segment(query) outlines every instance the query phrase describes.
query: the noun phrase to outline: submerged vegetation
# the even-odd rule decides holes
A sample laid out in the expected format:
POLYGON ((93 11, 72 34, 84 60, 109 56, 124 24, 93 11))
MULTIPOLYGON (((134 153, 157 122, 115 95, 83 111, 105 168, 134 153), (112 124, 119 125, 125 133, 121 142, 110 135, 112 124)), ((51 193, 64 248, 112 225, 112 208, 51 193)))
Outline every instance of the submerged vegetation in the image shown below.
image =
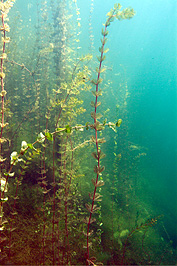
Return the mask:
MULTIPOLYGON (((107 14, 106 22, 101 32, 102 38, 98 57, 94 53, 80 56, 80 12, 76 1, 55 0, 47 1, 36 0, 36 18, 35 25, 29 22, 28 29, 24 26, 18 12, 13 13, 15 0, 0 1, 1 16, 1 120, 0 153, 0 261, 1 265, 96 265, 153 264, 160 264, 166 254, 172 253, 171 241, 167 231, 168 241, 163 243, 164 250, 157 262, 157 253, 151 254, 150 243, 150 238, 153 237, 154 245, 158 243, 160 236, 153 226, 159 222, 165 230, 162 215, 157 214, 147 211, 145 207, 137 209, 135 201, 130 201, 135 195, 133 189, 134 183, 129 177, 133 167, 137 167, 140 158, 146 155, 144 150, 134 144, 129 144, 129 148, 125 149, 128 123, 127 118, 127 99, 129 95, 126 81, 121 84, 119 102, 117 106, 117 116, 113 122, 108 118, 106 109, 110 106, 102 107, 100 98, 106 91, 107 84, 105 79, 107 68, 104 64, 106 54, 109 50, 106 46, 109 27, 114 20, 126 20, 134 17, 135 11, 131 8, 122 9, 121 4, 116 4, 107 14), (105 158, 108 154, 102 144, 106 142, 106 136, 108 129, 114 143, 113 158, 110 169, 105 170, 105 158), (130 155, 130 149, 136 150, 137 146, 138 153, 133 158, 134 165, 127 165, 126 157, 130 155), (95 62, 96 57, 98 65, 94 72, 95 62), (122 130, 118 136, 119 126, 122 130), (123 139, 119 146, 119 138, 123 139), (111 218, 106 217, 108 211, 111 218), (12 25, 12 31, 8 24, 12 25), (101 191, 104 185, 105 191, 101 191)), ((89 21, 90 35, 92 34, 91 17, 94 4, 92 0, 89 21)), ((90 37, 90 47, 93 52, 93 36, 90 37)))

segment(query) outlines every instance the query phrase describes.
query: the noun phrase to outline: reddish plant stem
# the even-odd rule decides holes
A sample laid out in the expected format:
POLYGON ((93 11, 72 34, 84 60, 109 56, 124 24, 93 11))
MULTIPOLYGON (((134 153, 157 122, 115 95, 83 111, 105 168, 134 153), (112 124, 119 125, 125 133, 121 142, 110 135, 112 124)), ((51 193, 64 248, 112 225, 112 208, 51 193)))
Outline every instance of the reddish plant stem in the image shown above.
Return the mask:
MULTIPOLYGON (((45 205, 46 197, 44 193, 43 202, 43 243, 42 248, 43 256, 42 254, 43 260, 43 266, 45 263, 45 243, 45 219, 46 221, 45 214, 45 205)), ((53 266, 55 263, 54 244, 54 230, 55 212, 55 185, 54 188, 54 195, 53 206, 53 210, 52 233, 52 244, 53 262, 53 266)), ((45 157, 46 151, 47 138, 45 136, 45 141, 43 155, 43 168, 42 179, 44 179, 46 175, 45 157)), ((53 103, 50 107, 47 114, 46 123, 46 133, 48 128, 49 116, 52 108, 53 108, 58 91, 57 91, 55 95, 53 103)), ((55 136, 54 134, 53 143, 53 184, 55 184, 55 177, 54 170, 55 172, 54 165, 54 152, 55 140, 55 136)), ((44 189, 47 190, 46 185, 44 185, 44 189)))
MULTIPOLYGON (((55 171, 54 164, 55 158, 54 154, 55 155, 54 151, 55 147, 55 135, 54 133, 53 142, 53 185, 54 189, 53 190, 54 194, 53 205, 53 220, 52 237, 52 241, 53 259, 53 265, 55 264, 54 251, 54 242, 53 240, 54 236, 54 232, 55 216, 56 200, 55 201, 56 194, 55 171)), ((66 225, 67 225, 66 213, 67 211, 67 203, 65 206, 65 230, 67 238, 67 242, 68 240, 68 230, 66 225)), ((61 105, 59 112, 56 124, 55 123, 55 127, 56 129, 59 125, 58 126, 59 121, 63 108, 61 105)), ((64 106, 65 102, 66 104, 68 98, 69 98, 71 90, 72 90, 73 86, 72 86, 66 96, 64 100, 63 105, 64 106)), ((63 166, 61 165, 60 166, 60 177, 62 173, 61 167, 63 166)), ((62 165, 62 156, 61 154, 61 163, 62 165)), ((59 230, 58 231, 58 240, 59 238, 59 230)), ((59 256, 59 249, 58 251, 58 258, 59 256)), ((67 257, 67 262, 68 260, 68 255, 67 257)), ((59 226, 57 227, 59 228, 59 226)), ((64 258, 64 255, 63 256, 64 258)), ((63 261, 63 258, 62 259, 63 261)))
MULTIPOLYGON (((53 210, 52 227, 52 246, 53 262, 53 266, 55 263, 55 256, 54 239, 55 223, 55 204, 56 206, 55 199, 56 194, 55 177, 55 163, 54 165, 55 159, 55 136, 54 134, 53 141, 53 210)), ((46 127, 46 131, 47 133, 49 119, 49 115, 53 106, 54 106, 55 100, 58 93, 58 90, 55 95, 55 97, 53 103, 49 109, 47 114, 46 127)), ((45 166, 45 155, 46 143, 46 139, 45 137, 45 141, 44 156, 43 154, 44 158, 44 168, 45 166)))
POLYGON ((56 194, 56 189, 55 174, 55 137, 54 135, 53 142, 53 213, 52 228, 52 245, 53 261, 53 265, 55 265, 55 254, 54 243, 54 239, 55 223, 55 216, 56 202, 56 198, 55 200, 56 194))
MULTIPOLYGON (((1 106, 1 129, 0 138, 2 138, 4 123, 4 96, 5 98, 4 89, 4 83, 3 79, 4 79, 2 75, 1 76, 1 97, 2 101, 1 106)), ((2 24, 2 28, 4 28, 4 17, 2 12, 1 11, 2 24)), ((3 56, 1 59, 1 73, 3 73, 3 56)), ((1 199, 3 193, 1 193, 1 176, 0 174, 0 198, 1 199)), ((3 209, 2 211, 3 206, 3 202, 1 202, 0 207, 0 213, 2 213, 3 209)), ((3 47, 2 52, 5 53, 5 41, 3 43, 3 47)), ((2 153, 2 142, 0 145, 0 156, 2 153)), ((4 41, 5 39, 5 28, 3 31, 3 35, 4 41)), ((0 218, 0 227, 2 224, 2 215, 0 218)), ((0 173, 1 174, 2 174, 2 166, 0 169, 1 169, 1 173, 0 173)), ((1 231, 0 233, 0 241, 1 239, 1 231)), ((3 3, 3 0, 1 0, 1 3, 3 3)), ((7 179, 6 177, 6 181, 7 183, 7 179)), ((5 185, 6 187, 6 184, 5 185)), ((4 190, 5 192, 5 189, 4 190)))
MULTIPOLYGON (((99 177, 99 173, 97 173, 95 184, 95 186, 92 200, 92 204, 89 217, 87 229, 87 259, 89 259, 89 232, 91 221, 92 215, 95 199, 96 192, 97 188, 98 179, 99 177)), ((102 47, 100 59, 99 68, 97 78, 96 89, 96 93, 99 92, 98 91, 100 75, 101 75, 101 69, 102 65, 105 42, 107 28, 107 24, 106 22, 103 36, 102 47)), ((97 119, 96 118, 97 109, 98 95, 96 94, 95 103, 95 113, 94 120, 95 128, 95 132, 96 146, 97 154, 99 154, 98 136, 98 132, 96 126, 97 119)), ((97 166, 99 170, 100 164, 100 159, 98 155, 97 166)), ((108 21, 109 23, 109 18, 108 21)))
MULTIPOLYGON (((52 232, 52 245, 53 261, 53 265, 55 264, 55 260, 54 245, 54 233, 55 215, 55 192, 56 194, 55 187, 55 176, 54 159, 54 154, 55 140, 55 136, 54 134, 53 143, 53 175, 54 193, 53 205, 53 209, 52 232)), ((46 133, 48 128, 49 117, 51 110, 53 107, 54 106, 56 97, 58 93, 58 91, 57 90, 54 98, 53 103, 50 107, 47 113, 46 126, 46 133)), ((44 178, 46 174, 45 158, 46 148, 47 141, 47 138, 45 136, 45 142, 43 154, 43 166, 44 178)), ((43 265, 44 263, 44 256, 45 238, 45 213, 43 209, 43 223, 44 221, 43 230, 43 265)), ((44 193, 43 202, 43 208, 45 208, 45 200, 46 198, 44 193)), ((45 188, 47 191, 46 185, 45 188)), ((42 175, 43 177, 43 174, 42 175)))
POLYGON ((45 251, 44 253, 45 245, 45 229, 46 225, 45 220, 45 195, 44 193, 43 204, 43 235, 42 248, 43 252, 42 253, 42 260, 44 266, 45 264, 45 251))
POLYGON ((146 231, 148 227, 151 227, 156 224, 158 218, 162 217, 160 216, 159 216, 155 218, 152 218, 143 224, 142 224, 139 226, 138 226, 131 231, 128 235, 124 245, 123 253, 122 258, 121 265, 124 265, 125 254, 127 245, 129 239, 133 234, 141 229, 147 228, 146 229, 146 231))
MULTIPOLYGON (((1 98, 2 96, 1 111, 2 116, 1 121, 1 129, 0 138, 2 138, 4 123, 4 96, 5 98, 4 93, 4 83, 3 79, 4 79, 2 75, 1 78, 1 96, 2 94, 1 98)), ((4 17, 2 12, 1 11, 2 23, 2 28, 4 28, 4 17)), ((1 73, 3 73, 3 56, 1 59, 1 73)), ((4 55, 5 51, 5 41, 3 43, 3 50, 2 52, 4 55)), ((3 35, 4 41, 5 39, 5 28, 3 31, 3 35)), ((3 0, 1 1, 3 4, 3 0)), ((1 151, 2 153, 2 150, 1 151)))
POLYGON ((36 82, 34 78, 34 72, 31 72, 23 63, 21 64, 11 60, 6 60, 8 59, 4 60, 12 64, 14 64, 21 67, 21 69, 23 69, 27 71, 32 77, 34 81, 35 84, 36 82))
MULTIPOLYGON (((71 151, 72 149, 72 142, 68 135, 66 139, 64 154, 63 153, 64 162, 63 160, 63 165, 64 181, 63 179, 64 187, 64 208, 65 232, 64 240, 63 247, 64 245, 62 260, 62 264, 70 265, 71 263, 70 251, 69 240, 68 222, 68 196, 71 183, 71 176, 70 174, 70 179, 67 179, 66 164, 66 156, 68 139, 69 137, 69 139, 71 147, 71 151)), ((72 151, 71 160, 71 172, 73 168, 73 151, 72 151)))
POLYGON ((142 226, 138 227, 132 230, 128 235, 125 242, 123 252, 121 264, 123 266, 124 265, 124 261, 125 255, 127 244, 129 239, 132 235, 134 233, 140 228, 142 228, 140 227, 142 226))
POLYGON ((66 265, 68 265, 69 257, 70 257, 69 254, 69 244, 68 233, 69 235, 68 230, 68 200, 69 184, 67 179, 66 166, 66 151, 68 139, 68 135, 67 137, 65 146, 64 157, 65 158, 64 161, 63 165, 64 173, 64 183, 65 187, 64 192, 65 190, 64 203, 65 220, 65 229, 64 246, 64 254, 62 255, 65 255, 65 249, 66 251, 66 265))
MULTIPOLYGON (((112 190, 112 253, 114 249, 114 190, 112 190)), ((113 180, 112 185, 114 189, 114 174, 113 176, 113 180)))
POLYGON ((145 251, 144 246, 144 241, 147 230, 144 232, 144 234, 142 240, 142 249, 143 251, 146 255, 148 259, 148 265, 150 262, 150 254, 145 251))
MULTIPOLYGON (((59 182, 61 188, 62 177, 63 171, 63 163, 62 165, 63 161, 63 154, 61 151, 60 162, 60 170, 59 168, 60 172, 60 175, 59 182)), ((60 144, 60 149, 62 152, 63 148, 63 137, 60 144)), ((59 201, 61 204, 62 189, 60 191, 60 197, 59 201)), ((63 255, 61 258, 61 265, 63 265, 63 255)), ((60 250, 58 247, 58 255, 60 250)), ((60 244, 58 241, 59 245, 60 247, 60 244)), ((58 257, 60 258, 59 254, 58 257)), ((59 221, 60 223, 60 220, 59 221)))

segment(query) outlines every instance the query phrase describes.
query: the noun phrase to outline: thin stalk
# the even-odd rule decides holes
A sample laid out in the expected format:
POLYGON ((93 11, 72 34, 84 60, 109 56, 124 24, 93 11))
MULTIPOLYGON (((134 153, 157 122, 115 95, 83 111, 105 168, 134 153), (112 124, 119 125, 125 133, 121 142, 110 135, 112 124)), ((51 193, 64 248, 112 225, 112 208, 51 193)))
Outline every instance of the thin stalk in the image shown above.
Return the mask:
POLYGON ((97 167, 98 171, 96 171, 97 173, 96 180, 94 181, 95 185, 92 201, 92 206, 91 204, 90 212, 87 229, 87 263, 89 263, 89 229, 90 227, 92 214, 94 210, 94 205, 97 187, 98 185, 99 172, 100 166, 100 159, 99 152, 98 137, 97 120, 96 116, 98 103, 98 97, 100 94, 98 90, 99 86, 101 82, 100 76, 101 74, 102 63, 105 58, 104 52, 105 53, 109 50, 104 50, 104 48, 106 41, 106 37, 108 34, 107 28, 110 24, 115 18, 120 20, 125 19, 129 19, 133 17, 135 13, 133 9, 127 8, 121 11, 120 12, 121 6, 120 4, 115 4, 113 9, 107 14, 108 17, 104 26, 104 28, 102 31, 103 39, 101 40, 102 44, 102 46, 98 49, 101 53, 100 57, 98 57, 99 65, 99 67, 97 71, 97 79, 96 81, 92 81, 96 86, 96 92, 94 93, 95 97, 95 105, 94 116, 92 116, 94 119, 94 125, 93 127, 95 131, 95 140, 97 155, 97 167))
MULTIPOLYGON (((107 22, 105 25, 103 37, 101 53, 99 66, 97 78, 96 89, 95 107, 94 125, 95 123, 95 126, 97 121, 96 116, 97 110, 98 94, 97 96, 99 85, 99 81, 101 73, 101 69, 102 65, 105 42, 107 29, 107 22)), ((97 187, 98 180, 99 176, 99 173, 97 173, 95 184, 95 186, 92 200, 92 204, 89 217, 87 229, 87 259, 89 259, 89 232, 91 221, 93 211, 94 201, 95 203, 95 198, 97 187)), ((97 156, 99 153, 98 136, 98 131, 96 127, 96 125, 94 129, 95 131, 95 137, 96 143, 95 141, 96 146, 97 156)), ((100 158, 98 155, 97 166, 99 170, 100 164, 100 158)), ((109 19, 108 20, 109 22, 109 19)))
POLYGON ((53 212, 52 227, 52 245, 53 261, 53 265, 55 265, 55 256, 54 241, 55 224, 55 218, 56 202, 56 189, 55 174, 55 136, 54 134, 53 143, 53 212))
POLYGON ((42 262, 44 266, 45 264, 45 251, 44 253, 45 245, 45 229, 46 225, 45 220, 45 195, 44 193, 43 204, 43 235, 42 248, 43 252, 42 253, 42 262))
MULTIPOLYGON (((56 193, 55 182, 55 168, 54 164, 55 158, 55 151, 54 153, 55 147, 55 136, 54 134, 53 141, 53 186, 54 184, 53 189, 54 194, 53 197, 53 210, 52 227, 52 245, 53 263, 54 266, 55 262, 55 257, 54 242, 54 238, 55 220, 55 197, 56 193)), ((49 120, 50 113, 55 104, 56 96, 57 98, 58 91, 56 91, 55 96, 53 102, 53 103, 50 107, 47 113, 46 124, 46 131, 47 133, 49 120)), ((43 170, 45 174, 46 172, 45 159, 46 149, 47 139, 45 136, 45 141, 43 155, 43 170)), ((45 225, 43 228, 43 263, 44 265, 44 245, 45 229, 45 225)), ((45 193, 44 195, 43 202, 45 208, 45 193)), ((44 225, 45 223, 45 216, 44 217, 44 225)), ((45 215, 44 212, 42 213, 45 215)))
POLYGON ((66 166, 66 151, 68 139, 68 135, 67 137, 65 146, 64 157, 63 169, 64 171, 64 186, 65 184, 64 193, 65 193, 64 200, 64 205, 65 221, 65 229, 64 246, 64 252, 63 254, 65 258, 65 249, 66 251, 66 265, 68 265, 69 257, 69 243, 68 234, 69 236, 68 227, 68 198, 69 188, 69 184, 67 179, 66 166))
POLYGON ((160 214, 160 216, 153 218, 152 218, 143 224, 140 225, 133 229, 132 230, 128 235, 125 242, 123 252, 121 264, 123 266, 124 264, 125 255, 128 242, 129 238, 135 233, 143 229, 147 229, 146 230, 150 227, 154 226, 159 218, 162 216, 160 214))
MULTIPOLYGON (((2 74, 3 72, 3 62, 4 60, 2 55, 1 60, 1 96, 2 100, 1 105, 1 115, 2 113, 1 120, 1 129, 0 138, 2 138, 3 131, 4 125, 4 99, 5 95, 4 84, 4 75, 2 74)), ((3 33, 3 37, 4 41, 3 42, 3 47, 2 52, 4 55, 5 51, 5 40, 6 34, 4 23, 4 16, 2 12, 1 13, 2 23, 3 33)), ((0 150, 2 153, 2 143, 0 146, 0 150)), ((3 3, 3 0, 1 0, 1 3, 3 3)))
MULTIPOLYGON (((114 190, 112 190, 112 253, 114 249, 114 190)), ((113 182, 112 183, 114 189, 114 174, 113 176, 113 182)))

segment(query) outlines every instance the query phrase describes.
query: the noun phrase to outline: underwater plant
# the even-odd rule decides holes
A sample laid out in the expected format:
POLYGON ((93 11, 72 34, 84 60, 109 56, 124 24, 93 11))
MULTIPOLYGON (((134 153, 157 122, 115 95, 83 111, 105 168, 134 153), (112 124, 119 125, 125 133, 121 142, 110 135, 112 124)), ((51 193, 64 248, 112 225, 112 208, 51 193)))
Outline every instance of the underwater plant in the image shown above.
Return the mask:
MULTIPOLYGON (((103 116, 97 112, 97 108, 102 103, 98 101, 98 97, 102 95, 102 91, 99 89, 99 85, 103 80, 100 75, 106 70, 102 66, 102 62, 105 60, 106 56, 105 54, 109 51, 109 49, 105 49, 105 45, 107 40, 106 36, 109 34, 107 29, 110 24, 115 19, 121 20, 126 19, 131 19, 135 13, 133 9, 127 8, 120 11, 122 6, 119 4, 115 4, 113 9, 107 14, 107 19, 103 29, 102 30, 102 37, 101 41, 102 45, 99 49, 100 54, 97 58, 99 62, 99 66, 96 70, 97 74, 97 78, 92 80, 92 82, 95 86, 95 91, 91 91, 95 97, 95 102, 91 101, 91 106, 95 109, 91 114, 92 119, 93 117, 94 123, 91 127, 95 130, 95 136, 92 137, 92 140, 95 144, 96 148, 96 152, 92 152, 92 156, 96 159, 97 163, 94 167, 94 171, 96 174, 96 179, 92 179, 92 181, 94 188, 93 194, 89 194, 92 201, 91 205, 86 203, 87 210, 91 213, 89 214, 87 230, 87 258, 89 265, 91 262, 89 251, 89 236, 91 235, 90 228, 90 224, 96 221, 92 217, 93 213, 101 208, 95 204, 95 201, 101 201, 101 195, 97 192, 97 188, 104 185, 104 181, 100 178, 101 174, 104 170, 104 166, 100 166, 101 159, 105 157, 105 155, 100 148, 100 144, 105 142, 105 139, 103 137, 102 139, 98 138, 98 132, 103 130, 106 123, 100 124, 99 119, 103 116)), ((116 124, 109 122, 108 125, 109 127, 114 128, 117 126, 119 127, 122 121, 120 118, 116 124)))
MULTIPOLYGON (((2 247, 2 244, 6 239, 3 234, 4 226, 6 222, 3 218, 3 204, 8 201, 8 197, 5 196, 5 193, 7 193, 7 188, 8 178, 9 176, 13 176, 13 173, 9 174, 3 173, 2 168, 3 170, 3 164, 6 160, 8 158, 3 158, 3 150, 2 146, 3 144, 8 142, 8 139, 4 137, 4 129, 8 124, 5 120, 5 97, 7 92, 4 87, 4 82, 5 76, 4 69, 4 60, 7 59, 6 48, 6 43, 10 43, 10 39, 7 35, 7 34, 10 30, 10 29, 9 25, 5 22, 8 20, 8 14, 15 1, 13 0, 12 1, 8 0, 5 2, 1 1, 0 3, 1 17, 1 28, 0 26, 1 34, 1 50, 2 52, 0 60, 1 70, 0 74, 1 82, 1 120, 0 127, 1 125, 0 140, 0 162, 1 166, 0 179, 0 244, 2 247)), ((2 257, 6 256, 3 253, 3 247, 1 251, 2 257)))
MULTIPOLYGON (((124 265, 125 254, 129 238, 132 237, 133 234, 143 229, 144 229, 146 233, 146 229, 147 231, 148 227, 150 227, 154 226, 157 222, 157 220, 162 216, 160 216, 153 218, 149 219, 144 223, 143 223, 139 226, 135 227, 137 228, 132 229, 130 233, 129 233, 127 237, 124 245, 122 258, 121 265, 124 265)), ((142 248, 143 246, 143 239, 142 241, 142 248)))

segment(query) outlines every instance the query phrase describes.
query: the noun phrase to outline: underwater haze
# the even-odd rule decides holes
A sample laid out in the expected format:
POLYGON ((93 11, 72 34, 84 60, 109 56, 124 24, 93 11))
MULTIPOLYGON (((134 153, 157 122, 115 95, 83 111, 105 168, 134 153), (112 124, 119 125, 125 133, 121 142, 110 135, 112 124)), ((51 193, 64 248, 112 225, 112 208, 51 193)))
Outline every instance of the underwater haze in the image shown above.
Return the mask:
POLYGON ((175 0, 122 0, 120 4, 112 0, 0 0, 1 18, 1 82, 0 181, 0 265, 177 265, 177 171, 176 167, 177 153, 176 125, 177 103, 176 84, 177 8, 175 0))

